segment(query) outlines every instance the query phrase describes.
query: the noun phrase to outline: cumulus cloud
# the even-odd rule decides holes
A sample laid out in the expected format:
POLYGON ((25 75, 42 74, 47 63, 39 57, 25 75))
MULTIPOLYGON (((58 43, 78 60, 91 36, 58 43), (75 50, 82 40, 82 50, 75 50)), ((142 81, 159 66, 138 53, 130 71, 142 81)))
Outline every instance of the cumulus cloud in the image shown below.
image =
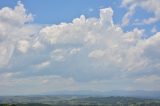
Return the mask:
MULTIPOLYGON (((70 45, 64 49, 69 49, 74 45, 79 44, 83 45, 82 47, 84 51, 89 51, 89 53, 87 54, 89 58, 92 58, 101 59, 105 68, 111 71, 116 69, 111 67, 108 68, 109 65, 118 68, 115 70, 132 71, 144 71, 149 67, 146 67, 150 64, 150 60, 154 61, 152 60, 154 59, 149 58, 146 53, 147 53, 145 45, 148 47, 147 42, 155 42, 151 37, 147 39, 143 39, 144 33, 144 29, 141 29, 135 28, 131 31, 127 32, 124 32, 122 28, 114 24, 113 23, 112 15, 113 17, 113 11, 110 7, 105 9, 101 9, 100 12, 100 18, 90 18, 86 19, 83 15, 79 18, 74 19, 72 23, 62 23, 58 25, 54 25, 48 26, 42 29, 40 32, 41 37, 45 39, 45 41, 50 42, 50 44, 57 45, 70 45), (139 61, 138 63, 136 62, 139 61)), ((52 52, 52 58, 56 60, 64 60, 64 55, 60 49, 57 49, 52 52)), ((154 37, 158 36, 157 34, 152 36, 154 37)), ((152 48, 157 49, 157 46, 152 48)), ((95 65, 98 64, 95 61, 95 65)), ((157 43, 154 45, 158 45, 157 43)), ((79 52, 83 52, 82 50, 79 52)))
POLYGON ((125 26, 129 24, 130 23, 130 19, 133 15, 135 12, 136 5, 131 5, 128 10, 128 11, 124 16, 122 20, 122 26, 125 26))
POLYGON ((37 67, 35 68, 42 69, 48 66, 49 64, 50 66, 50 62, 48 61, 44 61, 46 62, 43 62, 34 66, 37 67))
POLYGON ((12 56, 12 54, 14 50, 14 46, 10 44, 6 45, 8 43, 0 43, 0 67, 3 67, 7 65, 9 61, 12 56))
POLYGON ((91 58, 96 58, 94 59, 98 58, 98 59, 102 57, 104 57, 105 53, 105 51, 101 50, 95 50, 91 52, 88 56, 91 58))
MULTIPOLYGON (((160 32, 156 31, 152 36, 145 38, 144 29, 135 28, 130 31, 124 31, 122 27, 115 24, 113 20, 113 11, 111 7, 102 9, 101 8, 99 18, 92 17, 86 18, 83 14, 78 18, 73 19, 73 21, 69 23, 63 23, 43 26, 35 25, 31 23, 33 19, 32 15, 27 13, 22 3, 19 2, 14 9, 5 7, 0 10, 0 33, 0 53, 0 67, 4 67, 4 70, 11 71, 18 67, 22 74, 26 78, 12 78, 7 80, 12 86, 23 88, 20 84, 25 83, 26 93, 32 92, 39 93, 35 90, 38 88, 43 88, 38 92, 51 91, 53 87, 56 90, 67 90, 71 89, 82 90, 80 89, 89 90, 95 88, 94 90, 116 89, 118 86, 122 88, 133 85, 137 90, 134 80, 140 81, 142 76, 150 74, 156 74, 160 68, 160 47, 159 49, 160 41, 160 32), (33 71, 35 70, 46 70, 44 71, 33 71), (110 88, 104 85, 112 86, 110 88), (14 59, 10 61, 12 57, 14 59)), ((122 5, 126 6, 131 5, 128 13, 124 17, 124 25, 127 25, 129 22, 128 18, 134 14, 135 8, 138 4, 134 4, 137 1, 132 0, 128 1, 124 1, 122 5)), ((4 91, 4 88, 0 88, 0 91, 4 91)), ((143 89, 142 85, 139 89, 143 89)), ((13 75, 8 75, 10 78, 13 75)), ((160 76, 158 73, 156 77, 160 76)), ((139 4, 143 4, 143 0, 142 2, 139 4)), ((153 9, 149 10, 153 12, 153 9)), ((6 77, 7 75, 1 75, 6 77)))
POLYGON ((80 53, 80 48, 74 48, 70 50, 70 54, 72 55, 73 53, 73 55, 78 53, 79 51, 80 53))
POLYGON ((65 56, 66 54, 64 50, 62 49, 57 49, 52 52, 51 53, 51 58, 55 61, 65 61, 65 56))
POLYGON ((135 12, 137 7, 139 7, 143 9, 148 11, 149 12, 155 13, 154 14, 154 16, 150 17, 147 19, 142 20, 144 24, 152 24, 160 20, 160 7, 159 9, 160 1, 158 0, 123 0, 122 2, 122 6, 129 8, 128 11, 124 16, 122 21, 122 25, 128 25, 129 21, 130 21, 130 17, 134 15, 134 11, 135 12))
POLYGON ((25 40, 22 40, 18 42, 18 48, 17 48, 20 52, 25 53, 26 53, 29 47, 29 42, 25 40))
POLYGON ((0 17, 0 22, 7 26, 7 25, 11 26, 11 25, 15 26, 13 25, 18 26, 23 25, 24 23, 32 21, 33 19, 31 14, 26 14, 26 9, 25 9, 23 4, 20 2, 18 2, 16 7, 14 9, 7 7, 2 8, 0 11, 0 15, 1 19, 0 17))
POLYGON ((28 14, 24 6, 21 2, 18 2, 16 7, 13 8, 5 7, 1 9, 0 10, 0 46, 1 51, 0 54, 0 67, 4 67, 5 66, 9 63, 10 59, 11 58, 15 48, 21 52, 24 53, 28 51, 29 45, 30 35, 34 34, 38 28, 38 26, 29 24, 33 19, 32 14, 28 14))

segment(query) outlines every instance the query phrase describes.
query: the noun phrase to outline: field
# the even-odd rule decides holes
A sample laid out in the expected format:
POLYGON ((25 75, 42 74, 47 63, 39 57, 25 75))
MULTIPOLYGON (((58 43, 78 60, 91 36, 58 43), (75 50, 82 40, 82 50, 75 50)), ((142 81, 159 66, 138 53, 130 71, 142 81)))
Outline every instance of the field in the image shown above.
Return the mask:
POLYGON ((143 98, 129 97, 99 97, 79 96, 8 96, 4 97, 0 97, 0 106, 160 106, 160 99, 147 99, 143 98))

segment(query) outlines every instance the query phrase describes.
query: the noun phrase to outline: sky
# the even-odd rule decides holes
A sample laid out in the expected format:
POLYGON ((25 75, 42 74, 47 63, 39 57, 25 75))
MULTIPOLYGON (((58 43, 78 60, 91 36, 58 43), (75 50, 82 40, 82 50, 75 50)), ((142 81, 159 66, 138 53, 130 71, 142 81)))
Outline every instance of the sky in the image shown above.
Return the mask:
POLYGON ((157 91, 160 89, 160 6, 160 0, 83 0, 85 1, 79 0, 34 0, 1 0, 0 7, 0 95, 18 95, 43 94, 72 91, 85 91, 104 92, 116 90, 121 90, 132 91, 136 90, 157 91))

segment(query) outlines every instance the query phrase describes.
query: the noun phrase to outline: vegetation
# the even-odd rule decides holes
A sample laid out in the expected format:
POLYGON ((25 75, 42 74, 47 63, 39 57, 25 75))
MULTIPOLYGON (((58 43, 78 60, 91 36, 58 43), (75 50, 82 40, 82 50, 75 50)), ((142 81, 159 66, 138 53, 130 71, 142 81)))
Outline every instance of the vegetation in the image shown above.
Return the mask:
MULTIPOLYGON (((59 97, 47 97, 43 96, 45 97, 27 97, 29 98, 27 99, 32 98, 33 101, 29 103, 25 102, 28 101, 25 97, 25 101, 23 97, 21 104, 18 100, 17 104, 13 99, 10 99, 10 100, 15 102, 16 103, 0 104, 0 106, 160 106, 160 99, 145 99, 141 98, 125 97, 71 97, 73 96, 67 97, 62 97, 64 96, 59 97), (39 99, 40 100, 39 103, 37 103, 35 102, 39 99), (48 100, 46 99, 48 98, 48 100)), ((1 103, 3 100, 4 99, 1 99, 1 103)))

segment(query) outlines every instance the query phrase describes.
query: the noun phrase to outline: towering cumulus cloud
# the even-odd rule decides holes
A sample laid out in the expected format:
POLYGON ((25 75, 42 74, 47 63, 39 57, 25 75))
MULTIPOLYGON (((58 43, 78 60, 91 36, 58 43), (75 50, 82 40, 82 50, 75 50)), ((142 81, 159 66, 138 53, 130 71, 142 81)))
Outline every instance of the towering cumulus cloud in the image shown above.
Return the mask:
MULTIPOLYGON (((157 31, 149 37, 145 38, 145 29, 136 27, 129 31, 124 31, 123 27, 114 23, 113 16, 114 16, 114 12, 111 7, 102 9, 101 8, 99 18, 92 17, 86 18, 83 14, 78 18, 73 19, 73 21, 69 23, 64 23, 49 25, 36 25, 32 23, 33 19, 32 14, 28 14, 22 3, 18 2, 14 9, 7 7, 0 9, 0 77, 0 93, 7 94, 6 89, 11 93, 23 93, 20 89, 24 89, 25 93, 37 93, 57 91, 70 90, 93 90, 98 91, 119 90, 123 89, 130 90, 160 90, 160 72, 159 74, 160 66, 160 32, 157 31), (12 86, 12 90, 7 86, 12 86), (150 80, 149 83, 145 81, 150 80), (39 91, 36 90, 38 87, 39 91)), ((122 4, 124 6, 132 5, 132 9, 125 15, 122 22, 123 26, 129 23, 128 16, 132 16, 135 8, 136 2, 128 2, 124 0, 122 4), (128 22, 123 22, 127 20, 128 22)), ((154 13, 157 21, 159 18, 159 13, 156 7, 148 10, 152 12, 155 9, 154 13)), ((147 5, 148 1, 140 4, 144 9, 147 5)))
POLYGON ((33 18, 31 14, 27 14, 23 4, 20 2, 18 2, 17 7, 16 5, 14 9, 7 7, 5 7, 0 10, 0 52, 0 67, 7 65, 9 61, 12 56, 13 53, 16 46, 18 47, 17 49, 22 52, 26 52, 27 50, 27 43, 29 39, 29 36, 34 32, 32 28, 34 26, 29 26, 31 25, 27 23, 30 23, 33 19, 33 18))

